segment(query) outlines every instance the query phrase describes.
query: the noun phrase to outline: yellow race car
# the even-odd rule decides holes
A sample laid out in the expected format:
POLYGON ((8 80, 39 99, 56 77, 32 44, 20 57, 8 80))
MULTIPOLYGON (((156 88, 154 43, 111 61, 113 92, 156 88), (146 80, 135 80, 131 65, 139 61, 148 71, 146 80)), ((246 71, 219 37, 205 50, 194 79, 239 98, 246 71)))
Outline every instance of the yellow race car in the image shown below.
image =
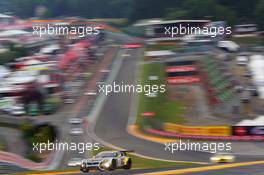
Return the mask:
POLYGON ((211 157, 210 156, 210 161, 213 163, 231 163, 235 161, 235 156, 234 156, 229 153, 216 153, 216 154, 211 157))

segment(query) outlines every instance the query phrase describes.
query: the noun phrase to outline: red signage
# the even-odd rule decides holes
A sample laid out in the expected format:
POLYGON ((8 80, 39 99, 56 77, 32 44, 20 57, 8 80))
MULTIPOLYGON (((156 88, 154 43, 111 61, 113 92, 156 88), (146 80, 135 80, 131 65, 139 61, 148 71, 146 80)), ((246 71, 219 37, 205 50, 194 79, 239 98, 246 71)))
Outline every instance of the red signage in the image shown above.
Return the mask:
POLYGON ((169 77, 167 78, 167 82, 170 84, 185 84, 196 83, 200 82, 200 77, 198 76, 180 76, 176 77, 169 77))
POLYGON ((197 69, 197 67, 195 66, 169 66, 166 68, 166 72, 181 72, 196 71, 197 69))
POLYGON ((147 117, 151 117, 155 116, 155 113, 153 112, 146 112, 142 113, 142 116, 147 117))
POLYGON ((122 48, 127 49, 131 49, 140 48, 143 46, 141 44, 135 43, 130 43, 132 44, 127 44, 122 46, 122 48))
POLYGON ((238 136, 264 136, 264 126, 233 126, 233 135, 238 136))
POLYGON ((234 135, 240 136, 244 136, 247 135, 247 128, 245 127, 238 127, 234 129, 234 135))

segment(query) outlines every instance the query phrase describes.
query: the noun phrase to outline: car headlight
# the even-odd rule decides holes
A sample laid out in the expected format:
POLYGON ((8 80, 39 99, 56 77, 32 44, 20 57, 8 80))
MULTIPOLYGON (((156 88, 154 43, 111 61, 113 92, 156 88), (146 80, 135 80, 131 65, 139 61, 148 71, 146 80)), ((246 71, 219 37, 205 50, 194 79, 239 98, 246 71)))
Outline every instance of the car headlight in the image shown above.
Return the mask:
POLYGON ((109 162, 105 162, 103 165, 105 166, 103 167, 109 168, 110 167, 110 163, 109 162))
POLYGON ((234 159, 233 158, 233 156, 225 156, 225 159, 230 160, 234 159))
POLYGON ((109 168, 111 165, 108 160, 104 160, 101 162, 101 166, 103 166, 105 168, 109 168))
POLYGON ((213 161, 217 161, 221 159, 218 157, 211 157, 210 159, 213 161))

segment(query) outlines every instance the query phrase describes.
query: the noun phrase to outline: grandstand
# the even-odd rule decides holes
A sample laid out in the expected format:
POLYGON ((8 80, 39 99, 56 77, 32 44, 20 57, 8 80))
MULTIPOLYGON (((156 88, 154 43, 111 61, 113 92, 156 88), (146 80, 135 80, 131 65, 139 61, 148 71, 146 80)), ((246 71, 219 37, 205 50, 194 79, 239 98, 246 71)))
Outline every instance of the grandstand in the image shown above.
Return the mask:
POLYGON ((229 76, 224 72, 222 70, 221 64, 211 56, 208 55, 203 57, 200 61, 200 72, 202 79, 202 83, 207 92, 208 98, 208 102, 213 110, 213 112, 220 111, 221 111, 221 115, 222 114, 224 110, 226 114, 230 113, 238 113, 240 105, 239 100, 240 99, 236 98, 233 90, 234 88, 229 76))

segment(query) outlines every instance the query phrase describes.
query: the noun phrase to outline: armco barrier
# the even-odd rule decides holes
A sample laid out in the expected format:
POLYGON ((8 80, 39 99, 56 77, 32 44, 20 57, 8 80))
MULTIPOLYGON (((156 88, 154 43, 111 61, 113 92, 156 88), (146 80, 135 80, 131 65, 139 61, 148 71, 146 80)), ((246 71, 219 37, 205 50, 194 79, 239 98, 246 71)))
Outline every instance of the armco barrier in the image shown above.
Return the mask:
POLYGON ((232 134, 232 127, 228 126, 189 126, 181 125, 170 123, 164 123, 163 127, 165 132, 173 133, 178 134, 184 135, 201 136, 231 136, 232 134))

